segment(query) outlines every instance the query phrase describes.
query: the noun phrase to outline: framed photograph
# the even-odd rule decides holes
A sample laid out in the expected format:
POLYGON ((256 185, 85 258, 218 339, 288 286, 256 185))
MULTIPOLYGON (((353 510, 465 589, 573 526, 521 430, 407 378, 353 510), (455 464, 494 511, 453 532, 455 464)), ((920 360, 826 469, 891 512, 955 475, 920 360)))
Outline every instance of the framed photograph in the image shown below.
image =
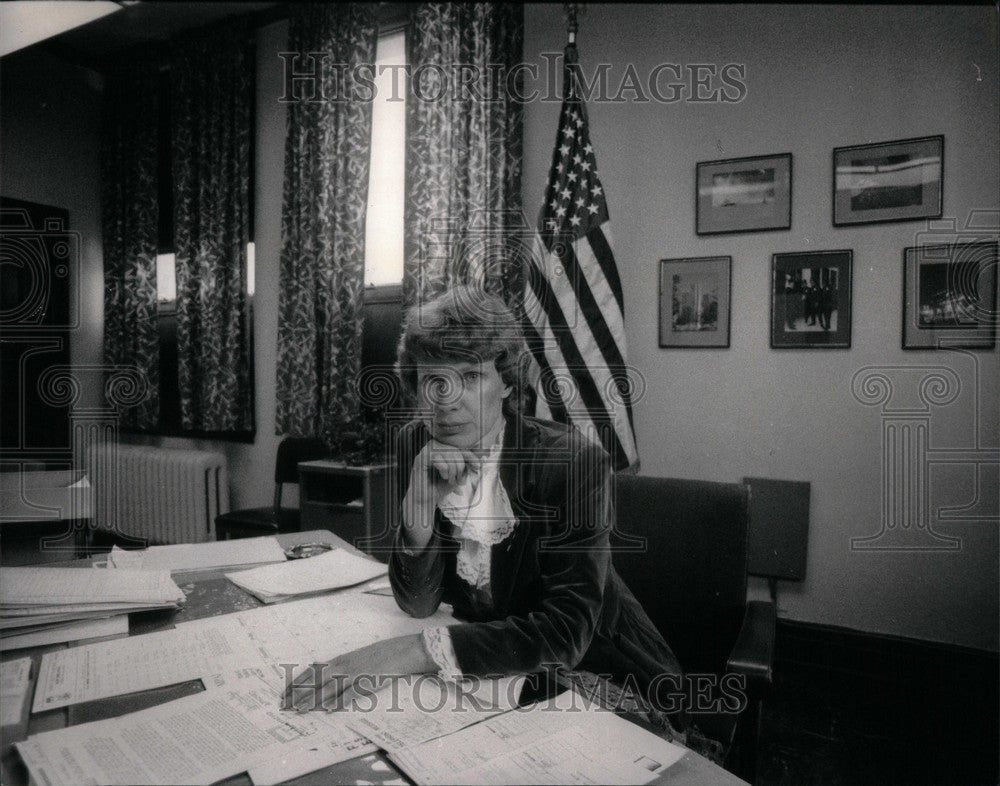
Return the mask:
POLYGON ((660 348, 729 348, 730 338, 731 256, 698 258, 666 259, 660 261, 659 341, 660 348))
POLYGON ((938 218, 942 216, 943 160, 944 136, 934 136, 875 144, 836 148, 833 152, 833 224, 838 226, 938 218))
POLYGON ((965 348, 976 349, 991 349, 995 346, 997 318, 997 289, 998 245, 996 241, 963 243, 919 246, 904 249, 904 316, 902 343, 903 349, 965 348))
POLYGON ((835 250, 810 252, 778 253, 772 256, 771 348, 850 348, 851 342, 852 250, 835 250))
POLYGON ((696 233, 700 235, 790 229, 791 221, 792 154, 785 154, 704 162, 696 164, 696 233))

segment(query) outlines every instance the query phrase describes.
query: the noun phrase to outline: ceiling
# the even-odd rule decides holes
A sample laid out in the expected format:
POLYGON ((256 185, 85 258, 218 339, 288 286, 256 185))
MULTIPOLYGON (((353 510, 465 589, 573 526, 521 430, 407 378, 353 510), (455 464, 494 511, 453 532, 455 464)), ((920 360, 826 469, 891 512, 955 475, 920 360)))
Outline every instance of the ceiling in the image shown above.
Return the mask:
POLYGON ((217 22, 224 19, 251 15, 261 17, 262 21, 284 15, 284 3, 270 2, 139 2, 124 4, 121 10, 48 39, 34 46, 44 47, 66 60, 82 65, 98 69, 125 51, 135 46, 161 44, 181 32, 217 22))

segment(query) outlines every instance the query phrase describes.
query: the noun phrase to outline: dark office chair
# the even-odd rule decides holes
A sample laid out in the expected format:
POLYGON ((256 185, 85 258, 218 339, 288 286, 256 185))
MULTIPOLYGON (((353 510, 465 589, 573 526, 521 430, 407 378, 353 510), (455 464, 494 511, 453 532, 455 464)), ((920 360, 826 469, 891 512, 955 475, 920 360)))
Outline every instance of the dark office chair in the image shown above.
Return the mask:
POLYGON ((298 483, 298 462, 324 458, 329 453, 323 441, 317 438, 303 438, 285 437, 279 444, 276 461, 274 501, 272 506, 233 511, 217 516, 215 520, 217 540, 221 540, 299 531, 300 512, 298 508, 281 508, 283 483, 298 483))
POLYGON ((776 618, 774 603, 758 601, 747 603, 747 551, 749 490, 745 485, 649 477, 621 474, 616 476, 616 503, 619 545, 628 547, 627 537, 645 537, 646 549, 639 554, 620 547, 613 552, 613 563, 678 657, 686 674, 739 674, 746 678, 746 707, 737 714, 725 712, 691 712, 692 722, 708 737, 722 743, 726 768, 748 781, 754 782, 756 747, 762 701, 771 686, 776 618))

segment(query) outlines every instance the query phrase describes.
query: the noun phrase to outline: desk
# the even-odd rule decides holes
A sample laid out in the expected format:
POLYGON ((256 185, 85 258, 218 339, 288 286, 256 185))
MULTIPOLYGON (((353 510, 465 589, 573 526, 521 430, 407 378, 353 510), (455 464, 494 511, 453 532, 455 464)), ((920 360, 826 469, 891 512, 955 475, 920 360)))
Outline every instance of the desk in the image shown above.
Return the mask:
MULTIPOLYGON (((125 696, 112 697, 33 715, 19 727, 5 729, 0 776, 0 782, 10 786, 27 784, 27 772, 12 747, 13 743, 34 733, 116 716, 179 698, 203 690, 200 680, 125 696)), ((259 607, 263 604, 226 579, 222 569, 179 574, 175 580, 187 593, 187 601, 181 609, 132 614, 130 620, 130 636, 171 628, 176 623, 259 607)), ((404 777, 380 751, 320 770, 288 782, 295 784, 319 784, 360 782, 383 783, 404 777)), ((745 783, 695 752, 688 752, 653 784, 740 784, 745 783)), ((278 542, 286 548, 299 543, 314 541, 332 542, 354 553, 361 553, 330 532, 320 530, 277 535, 278 542)), ((48 647, 4 653, 3 660, 31 655, 33 662, 33 681, 36 677, 42 654, 68 645, 53 645, 48 647)), ((244 774, 224 781, 225 786, 246 786, 252 782, 244 774)), ((90 567, 90 560, 78 560, 75 567, 90 567)))

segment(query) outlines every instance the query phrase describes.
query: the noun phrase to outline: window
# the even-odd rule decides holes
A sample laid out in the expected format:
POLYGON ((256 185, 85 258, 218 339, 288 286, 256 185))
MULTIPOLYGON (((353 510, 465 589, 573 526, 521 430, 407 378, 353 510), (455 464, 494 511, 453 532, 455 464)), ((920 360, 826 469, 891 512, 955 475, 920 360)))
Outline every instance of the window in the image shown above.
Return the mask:
MULTIPOLYGON (((172 251, 167 253, 158 253, 156 259, 157 281, 157 297, 161 312, 173 310, 176 304, 176 280, 175 255, 172 251)), ((247 245, 247 293, 251 298, 254 294, 255 278, 255 243, 251 240, 247 245)))
POLYGON ((403 275, 403 227, 405 168, 405 119, 407 86, 405 70, 405 30, 397 30, 380 34, 376 52, 376 95, 373 103, 371 157, 365 243, 365 286, 400 285, 403 275))
MULTIPOLYGON (((178 379, 178 355, 176 301, 177 295, 174 244, 174 219, 173 164, 171 152, 170 69, 165 67, 161 73, 159 88, 158 183, 158 201, 159 217, 156 271, 158 328, 159 333, 160 411, 158 427, 147 432, 168 436, 202 437, 245 442, 253 442, 254 432, 204 432, 186 431, 182 428, 178 379)), ((247 245, 247 329, 253 337, 253 300, 255 276, 254 215, 252 210, 254 195, 255 125, 250 133, 250 189, 251 209, 249 219, 250 240, 247 245)), ((252 377, 254 358, 251 344, 250 364, 252 377)), ((251 122, 255 124, 255 113, 251 110, 251 122)))

